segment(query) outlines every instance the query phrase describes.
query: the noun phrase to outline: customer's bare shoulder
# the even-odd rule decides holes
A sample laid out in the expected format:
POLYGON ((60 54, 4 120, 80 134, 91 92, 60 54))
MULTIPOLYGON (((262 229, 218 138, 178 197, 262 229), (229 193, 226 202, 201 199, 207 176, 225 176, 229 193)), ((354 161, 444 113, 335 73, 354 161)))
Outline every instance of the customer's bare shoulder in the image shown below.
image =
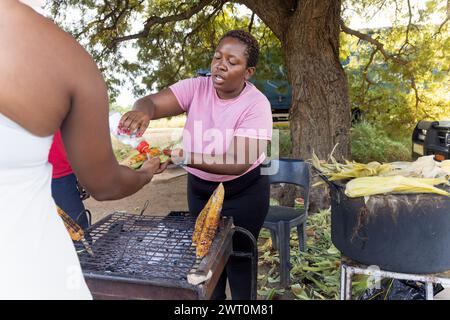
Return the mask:
POLYGON ((0 43, 4 44, 5 50, 0 50, 0 111, 33 133, 44 136, 53 133, 60 125, 69 111, 74 94, 82 83, 92 81, 91 85, 98 83, 103 84, 100 74, 88 53, 68 34, 62 30, 51 21, 18 2, 13 3, 7 0, 5 4, 0 4, 0 43))

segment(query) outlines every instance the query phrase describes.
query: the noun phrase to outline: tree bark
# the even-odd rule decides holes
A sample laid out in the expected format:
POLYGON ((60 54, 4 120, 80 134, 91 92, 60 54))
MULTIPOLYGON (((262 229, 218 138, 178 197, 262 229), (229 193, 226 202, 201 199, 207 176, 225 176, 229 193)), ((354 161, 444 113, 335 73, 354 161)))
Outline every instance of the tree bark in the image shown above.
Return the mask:
POLYGON ((290 126, 294 158, 310 159, 313 151, 322 159, 326 159, 337 143, 338 145, 333 153, 336 158, 350 158, 350 147, 349 132, 351 124, 351 115, 349 103, 347 78, 339 60, 339 25, 341 1, 325 0, 301 1, 296 13, 290 18, 291 26, 287 31, 282 42, 283 51, 289 74, 289 79, 293 89, 293 98, 290 110, 290 126))

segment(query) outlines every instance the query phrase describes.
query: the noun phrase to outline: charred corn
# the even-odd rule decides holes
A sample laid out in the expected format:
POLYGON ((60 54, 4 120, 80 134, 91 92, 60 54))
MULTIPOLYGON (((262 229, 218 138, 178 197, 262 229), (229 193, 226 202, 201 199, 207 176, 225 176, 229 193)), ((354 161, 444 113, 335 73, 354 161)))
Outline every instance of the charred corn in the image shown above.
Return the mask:
POLYGON ((196 255, 201 258, 205 256, 208 253, 214 238, 215 237, 220 220, 220 216, 222 208, 224 197, 224 188, 222 182, 214 192, 212 196, 211 206, 208 211, 200 237, 196 249, 196 255))
POLYGON ((140 154, 138 155, 137 155, 131 159, 130 160, 130 165, 137 164, 135 163, 141 162, 147 160, 147 156, 144 154, 140 154))
POLYGON ((200 213, 196 220, 196 222, 192 238, 193 245, 197 245, 201 235, 205 221, 212 203, 213 196, 211 196, 208 201, 207 203, 200 213))
POLYGON ((147 158, 146 154, 141 154, 136 150, 134 150, 129 156, 120 162, 121 165, 129 166, 128 167, 137 169, 147 158))
POLYGON ((86 241, 83 229, 68 215, 60 208, 57 205, 57 210, 58 214, 62 219, 65 226, 70 236, 73 241, 81 241, 85 248, 88 253, 92 256, 94 256, 92 249, 87 241, 86 241))
POLYGON ((72 240, 74 241, 78 241, 82 239, 84 237, 84 233, 80 226, 67 215, 62 209, 57 206, 57 210, 59 215, 62 219, 66 228, 70 235, 72 240))

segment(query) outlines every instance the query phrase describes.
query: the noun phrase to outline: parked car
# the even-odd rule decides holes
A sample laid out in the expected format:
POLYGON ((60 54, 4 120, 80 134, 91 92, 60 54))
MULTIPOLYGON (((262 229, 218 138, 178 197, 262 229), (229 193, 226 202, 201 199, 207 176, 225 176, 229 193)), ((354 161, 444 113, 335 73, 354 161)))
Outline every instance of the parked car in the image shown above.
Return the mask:
POLYGON ((428 155, 435 155, 435 160, 440 161, 447 159, 450 159, 450 120, 444 120, 440 121, 419 121, 414 130, 412 136, 412 156, 414 160, 421 156, 428 155))

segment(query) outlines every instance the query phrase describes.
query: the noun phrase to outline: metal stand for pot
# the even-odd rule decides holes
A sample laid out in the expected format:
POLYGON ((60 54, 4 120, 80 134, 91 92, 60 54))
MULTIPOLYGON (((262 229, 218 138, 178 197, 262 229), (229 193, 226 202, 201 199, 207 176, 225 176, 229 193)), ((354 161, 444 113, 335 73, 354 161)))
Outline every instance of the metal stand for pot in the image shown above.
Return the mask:
POLYGON ((426 300, 433 300, 434 293, 433 292, 433 285, 438 283, 444 286, 446 285, 450 286, 450 270, 442 273, 428 274, 410 274, 385 271, 375 267, 363 265, 344 257, 341 260, 341 277, 340 300, 352 300, 352 279, 353 275, 358 274, 370 276, 374 278, 374 280, 381 280, 381 278, 389 278, 401 280, 411 280, 425 283, 426 295, 426 300))

